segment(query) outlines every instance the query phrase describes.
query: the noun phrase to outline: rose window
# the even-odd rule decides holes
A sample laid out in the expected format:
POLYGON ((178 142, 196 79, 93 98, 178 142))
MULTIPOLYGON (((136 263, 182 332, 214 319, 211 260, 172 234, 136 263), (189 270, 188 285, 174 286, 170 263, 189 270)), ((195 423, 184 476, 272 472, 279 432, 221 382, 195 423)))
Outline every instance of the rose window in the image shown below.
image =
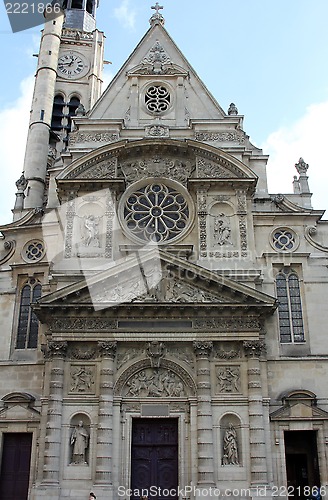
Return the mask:
POLYGON ((129 194, 125 201, 123 210, 124 226, 136 237, 140 240, 160 243, 171 240, 181 234, 189 225, 190 209, 185 195, 176 189, 161 183, 154 183, 134 190, 129 194))
POLYGON ((291 230, 287 229, 279 229, 273 232, 273 244, 274 248, 280 251, 290 251, 294 249, 296 243, 294 234, 291 230))
POLYGON ((167 111, 170 105, 171 99, 170 93, 164 86, 160 85, 154 85, 149 87, 145 95, 145 103, 148 111, 156 114, 167 111))
POLYGON ((32 240, 27 243, 24 247, 22 254, 23 258, 27 261, 33 261, 35 262, 41 260, 45 253, 45 250, 43 242, 39 240, 32 240))

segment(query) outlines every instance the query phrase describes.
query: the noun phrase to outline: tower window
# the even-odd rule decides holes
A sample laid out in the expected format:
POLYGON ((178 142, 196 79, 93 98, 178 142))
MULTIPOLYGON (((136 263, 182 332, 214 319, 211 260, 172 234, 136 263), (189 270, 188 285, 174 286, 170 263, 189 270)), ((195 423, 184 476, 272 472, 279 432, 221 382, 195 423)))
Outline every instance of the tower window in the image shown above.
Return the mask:
POLYGON ((83 0, 72 0, 71 8, 74 9, 83 9, 83 0))
POLYGON ((52 113, 51 128, 54 131, 58 131, 62 130, 63 126, 62 124, 62 120, 64 116, 64 109, 65 103, 63 97, 60 95, 56 95, 54 99, 53 109, 52 113))
POLYGON ((279 302, 278 309, 280 336, 281 343, 298 343, 305 342, 303 321, 302 308, 299 279, 295 271, 286 269, 279 272, 276 277, 276 286, 278 302, 279 302))
POLYGON ((16 349, 35 348, 37 347, 38 335, 38 320, 30 305, 41 297, 41 284, 33 278, 24 285, 21 291, 20 302, 18 325, 16 345, 16 349))
POLYGON ((93 15, 94 13, 94 0, 87 0, 86 9, 89 14, 93 15))

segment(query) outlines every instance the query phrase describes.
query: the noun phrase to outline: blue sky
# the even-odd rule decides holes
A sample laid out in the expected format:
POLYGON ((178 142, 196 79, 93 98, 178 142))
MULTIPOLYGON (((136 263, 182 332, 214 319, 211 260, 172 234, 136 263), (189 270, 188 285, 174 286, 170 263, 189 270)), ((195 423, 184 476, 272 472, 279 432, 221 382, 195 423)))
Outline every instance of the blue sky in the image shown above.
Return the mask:
MULTIPOLYGON (((232 101, 245 117, 244 129, 251 137, 253 143, 263 148, 263 152, 270 155, 268 166, 269 189, 272 193, 291 192, 294 166, 301 155, 310 166, 308 173, 314 208, 328 210, 328 157, 323 149, 327 140, 328 89, 328 66, 327 61, 328 31, 326 25, 328 17, 328 4, 327 0, 213 0, 166 0, 159 3, 164 6, 165 27, 208 88, 226 111, 232 101)), ((0 53, 2 64, 2 77, 0 81, 0 124, 1 172, 0 224, 12 221, 10 210, 14 204, 15 182, 21 175, 36 61, 33 54, 38 52, 41 26, 12 35, 3 3, 0 7, 0 53)), ((97 15, 97 26, 107 35, 105 58, 113 63, 105 67, 105 80, 107 84, 122 65, 149 27, 148 19, 153 12, 149 7, 155 3, 148 0, 101 0, 97 15)))

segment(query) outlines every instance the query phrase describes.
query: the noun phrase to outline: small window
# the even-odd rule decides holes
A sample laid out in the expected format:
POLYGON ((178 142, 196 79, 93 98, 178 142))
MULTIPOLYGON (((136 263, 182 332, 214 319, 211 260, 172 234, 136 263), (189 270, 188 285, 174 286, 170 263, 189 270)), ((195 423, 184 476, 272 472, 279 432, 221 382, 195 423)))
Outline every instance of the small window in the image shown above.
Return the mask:
POLYGON ((281 343, 301 343, 305 342, 301 298, 298 274, 292 270, 284 270, 279 272, 276 277, 276 286, 278 302, 278 313, 279 319, 280 339, 281 343))
POLYGON ((72 0, 72 4, 71 8, 74 9, 82 9, 83 7, 83 0, 72 0))
POLYGON ((63 117, 65 116, 64 113, 64 109, 65 103, 63 97, 60 95, 56 95, 54 99, 52 115, 51 124, 51 129, 56 132, 61 131, 63 127, 62 122, 63 117))
POLYGON ((94 0, 87 0, 86 9, 89 14, 93 15, 94 13, 94 0))
POLYGON ((41 284, 33 278, 24 285, 21 291, 20 302, 18 325, 17 333, 16 348, 17 349, 36 348, 38 339, 38 320, 30 305, 37 301, 41 296, 41 284))
POLYGON ((162 85, 151 85, 147 90, 145 96, 145 104, 148 111, 155 114, 165 113, 169 108, 171 103, 171 97, 170 93, 167 88, 162 85))

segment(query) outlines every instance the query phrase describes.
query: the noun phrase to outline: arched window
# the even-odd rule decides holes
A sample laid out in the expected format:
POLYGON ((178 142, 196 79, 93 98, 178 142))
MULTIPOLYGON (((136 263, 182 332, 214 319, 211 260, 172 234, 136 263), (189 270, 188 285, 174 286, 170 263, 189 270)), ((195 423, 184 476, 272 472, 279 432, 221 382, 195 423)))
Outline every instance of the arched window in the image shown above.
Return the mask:
POLYGON ((63 129, 62 120, 64 116, 64 109, 65 103, 63 97, 60 95, 56 95, 54 99, 52 115, 51 124, 51 129, 56 132, 60 132, 63 129))
POLYGON ((16 349, 35 348, 37 347, 38 335, 38 320, 31 307, 31 304, 41 297, 41 284, 33 278, 24 285, 21 291, 17 334, 16 349))
POLYGON ((299 279, 296 272, 292 270, 285 269, 279 272, 276 277, 276 286, 278 302, 279 327, 280 329, 280 339, 281 343, 296 343, 305 342, 302 309, 301 296, 300 292, 299 279))

